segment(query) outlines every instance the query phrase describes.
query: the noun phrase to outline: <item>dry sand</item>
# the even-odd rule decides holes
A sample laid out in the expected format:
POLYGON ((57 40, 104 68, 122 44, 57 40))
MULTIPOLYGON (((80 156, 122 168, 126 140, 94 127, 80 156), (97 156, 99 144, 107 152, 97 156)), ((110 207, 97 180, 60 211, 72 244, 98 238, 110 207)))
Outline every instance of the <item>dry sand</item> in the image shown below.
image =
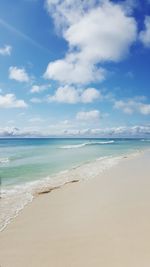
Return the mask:
POLYGON ((60 189, 55 190, 47 194, 43 194, 38 197, 20 213, 18 217, 13 220, 4 231, 0 233, 0 266, 3 267, 150 267, 150 152, 145 153, 130 159, 125 159, 118 165, 111 168, 92 180, 84 182, 79 182, 72 184, 68 184, 60 189))

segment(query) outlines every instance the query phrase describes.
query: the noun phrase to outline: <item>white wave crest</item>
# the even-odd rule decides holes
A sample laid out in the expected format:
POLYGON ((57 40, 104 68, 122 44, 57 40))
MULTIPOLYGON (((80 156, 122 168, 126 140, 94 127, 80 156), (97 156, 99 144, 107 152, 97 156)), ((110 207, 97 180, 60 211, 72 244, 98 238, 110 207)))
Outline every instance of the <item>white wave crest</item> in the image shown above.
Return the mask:
POLYGON ((70 145, 62 146, 59 148, 64 149, 69 149, 80 148, 85 146, 94 145, 100 145, 107 144, 111 144, 115 142, 114 140, 110 140, 108 141, 97 141, 84 143, 75 145, 70 145))
POLYGON ((9 158, 0 158, 0 164, 9 163, 9 158))
POLYGON ((38 195, 38 192, 42 192, 56 188, 64 185, 69 182, 76 181, 83 181, 87 180, 92 179, 100 174, 104 171, 119 163, 123 159, 126 157, 139 155, 140 151, 135 152, 130 154, 117 156, 106 156, 98 158, 95 160, 81 164, 70 169, 67 169, 58 173, 54 175, 48 176, 42 179, 28 182, 24 184, 9 186, 5 186, 1 188, 1 200, 0 198, 2 208, 0 214, 0 232, 5 229, 5 228, 10 222, 13 218, 17 216, 20 211, 38 195))

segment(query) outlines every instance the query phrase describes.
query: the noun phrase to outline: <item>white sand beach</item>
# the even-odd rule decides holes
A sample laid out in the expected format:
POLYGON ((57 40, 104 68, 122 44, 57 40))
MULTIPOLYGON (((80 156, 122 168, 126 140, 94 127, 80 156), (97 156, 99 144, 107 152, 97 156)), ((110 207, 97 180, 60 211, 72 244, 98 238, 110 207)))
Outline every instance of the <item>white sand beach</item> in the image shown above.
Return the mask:
POLYGON ((18 215, 0 234, 0 267, 101 267, 146 267, 150 266, 150 152, 147 151, 136 156, 123 159, 119 164, 112 167, 89 181, 84 181, 68 184, 47 194, 41 194, 18 215))

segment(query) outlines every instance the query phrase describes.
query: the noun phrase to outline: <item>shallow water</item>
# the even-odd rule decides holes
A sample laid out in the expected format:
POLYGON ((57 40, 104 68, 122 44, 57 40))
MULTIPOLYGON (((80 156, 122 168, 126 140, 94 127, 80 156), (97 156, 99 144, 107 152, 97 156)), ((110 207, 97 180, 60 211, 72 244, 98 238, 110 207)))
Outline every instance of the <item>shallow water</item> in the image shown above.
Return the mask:
POLYGON ((1 188, 0 211, 0 229, 3 229, 7 225, 11 218, 15 217, 22 208, 33 199, 34 192, 46 186, 53 187, 58 186, 75 179, 81 180, 82 179, 90 179, 104 170, 115 164, 121 159, 123 155, 133 153, 150 147, 150 140, 146 139, 95 139, 89 138, 91 139, 0 139, 0 168, 1 188), (80 165, 80 167, 76 168, 75 167, 80 165))

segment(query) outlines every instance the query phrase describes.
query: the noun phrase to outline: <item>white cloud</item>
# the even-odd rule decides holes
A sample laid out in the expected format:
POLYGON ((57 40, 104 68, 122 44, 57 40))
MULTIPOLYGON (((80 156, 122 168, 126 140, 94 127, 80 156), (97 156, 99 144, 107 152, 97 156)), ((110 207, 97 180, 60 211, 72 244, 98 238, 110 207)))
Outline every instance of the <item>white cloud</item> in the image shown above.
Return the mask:
POLYGON ((146 16, 145 19, 145 23, 144 21, 145 25, 145 29, 144 30, 140 32, 139 38, 144 45, 146 47, 150 47, 150 16, 146 16))
POLYGON ((11 66, 9 69, 9 79, 11 79, 15 80, 19 82, 28 82, 30 81, 30 77, 29 76, 24 68, 19 68, 15 66, 11 66))
POLYGON ((140 7, 140 3, 139 0, 125 0, 121 3, 124 9, 125 10, 126 10, 128 14, 132 14, 135 9, 140 7))
POLYGON ((77 22, 69 27, 65 33, 65 38, 71 46, 80 48, 80 51, 78 55, 82 60, 86 59, 88 62, 92 62, 96 63, 100 61, 117 61, 121 59, 126 55, 130 46, 136 37, 136 24, 133 18, 126 16, 120 6, 108 3, 103 5, 92 10, 83 17, 77 22))
POLYGON ((146 125, 144 126, 140 125, 137 125, 133 126, 121 126, 109 128, 97 128, 73 129, 67 129, 63 131, 65 137, 66 136, 82 136, 82 137, 86 136, 91 137, 89 136, 98 137, 105 137, 103 138, 109 137, 113 138, 114 137, 141 137, 145 136, 146 137, 150 137, 150 125, 146 125))
MULTIPOLYGON (((46 7, 50 15, 53 17, 55 25, 57 29, 57 30, 62 31, 69 25, 74 23, 78 21, 85 12, 86 11, 88 12, 91 8, 95 6, 96 2, 99 2, 96 0, 75 0, 77 1, 71 0, 46 0, 46 7)), ((98 1, 100 2, 102 0, 98 1)))
POLYGON ((53 62, 50 62, 48 66, 44 75, 44 78, 49 79, 57 80, 62 83, 75 84, 86 84, 90 82, 93 82, 97 80, 102 81, 104 80, 106 75, 106 71, 102 68, 97 69, 93 64, 89 64, 88 62, 81 62, 75 58, 74 55, 70 55, 65 58, 66 59, 57 60, 53 62), (74 57, 74 61, 73 58, 73 56, 74 57))
POLYGON ((97 1, 80 1, 82 0, 75 1, 47 0, 47 8, 50 14, 53 18, 57 28, 61 29, 61 33, 69 45, 69 50, 65 58, 51 62, 49 64, 45 73, 45 78, 53 79, 65 83, 82 84, 92 82, 98 80, 100 81, 104 79, 106 75, 106 71, 98 66, 99 63, 110 61, 117 62, 127 55, 132 44, 136 40, 137 34, 137 27, 135 19, 133 17, 129 17, 126 10, 124 10, 122 5, 116 4, 109 1, 100 1, 96 5, 97 1))
POLYGON ((139 111, 142 113, 140 114, 146 115, 150 115, 150 104, 145 104, 141 103, 139 106, 139 111))
POLYGON ((114 108, 122 110, 123 112, 129 114, 134 114, 132 113, 136 112, 140 113, 144 115, 149 115, 150 113, 150 104, 146 104, 142 102, 132 99, 130 99, 126 101, 121 100, 117 101, 115 101, 114 106, 114 108))
POLYGON ((74 87, 64 86, 65 87, 60 87, 56 90, 55 95, 51 96, 50 95, 48 99, 50 102, 53 101, 63 103, 75 104, 75 103, 79 102, 79 97, 78 92, 74 87))
POLYGON ((27 106, 26 102, 24 100, 16 99, 16 96, 13 94, 8 94, 4 95, 0 95, 0 108, 26 108, 27 106))
POLYGON ((93 88, 89 88, 85 90, 84 90, 81 96, 81 101, 84 103, 90 103, 94 101, 95 100, 102 98, 102 95, 101 94, 97 89, 93 88))
POLYGON ((123 112, 128 114, 132 114, 134 110, 134 106, 133 101, 123 102, 125 101, 119 100, 117 101, 115 101, 114 108, 123 110, 123 112))
POLYGON ((33 85, 31 88, 30 92, 33 93, 39 93, 44 91, 48 89, 50 86, 49 84, 45 85, 33 85))
POLYGON ((77 113, 76 118, 77 120, 86 121, 92 121, 99 120, 100 116, 100 112, 97 110, 92 110, 90 111, 82 111, 77 113))
POLYGON ((48 96, 48 101, 51 102, 67 103, 72 104, 79 103, 91 103, 97 99, 99 99, 102 97, 100 93, 97 89, 93 88, 88 88, 84 90, 76 89, 72 86, 71 86, 65 85, 67 86, 60 87, 58 88, 53 96, 48 96))
POLYGON ((93 129, 90 130, 90 134, 96 135, 99 136, 104 136, 104 137, 108 136, 112 136, 121 137, 121 136, 130 137, 146 135, 150 135, 150 125, 144 126, 140 125, 136 125, 134 126, 121 126, 109 128, 105 128, 93 129))
POLYGON ((16 127, 6 127, 4 128, 0 128, 0 136, 3 137, 31 137, 38 136, 42 136, 44 135, 35 129, 30 128, 24 129, 20 129, 16 127))
POLYGON ((16 135, 16 134, 19 129, 14 127, 9 126, 11 127, 0 128, 0 137, 6 137, 16 135))
POLYGON ((5 46, 0 48, 0 55, 6 56, 7 55, 11 55, 12 47, 9 45, 5 45, 5 46))
POLYGON ((150 125, 136 125, 132 126, 121 126, 110 128, 94 128, 88 129, 90 128, 86 128, 78 129, 80 128, 72 129, 59 129, 58 127, 57 131, 55 126, 55 132, 51 129, 47 129, 43 131, 35 127, 30 127, 22 129, 21 129, 14 127, 9 126, 9 127, 0 128, 0 137, 18 137, 23 136, 21 137, 40 136, 82 136, 82 137, 86 136, 91 137, 89 136, 98 137, 112 137, 110 138, 117 137, 146 137, 150 138, 150 125))

